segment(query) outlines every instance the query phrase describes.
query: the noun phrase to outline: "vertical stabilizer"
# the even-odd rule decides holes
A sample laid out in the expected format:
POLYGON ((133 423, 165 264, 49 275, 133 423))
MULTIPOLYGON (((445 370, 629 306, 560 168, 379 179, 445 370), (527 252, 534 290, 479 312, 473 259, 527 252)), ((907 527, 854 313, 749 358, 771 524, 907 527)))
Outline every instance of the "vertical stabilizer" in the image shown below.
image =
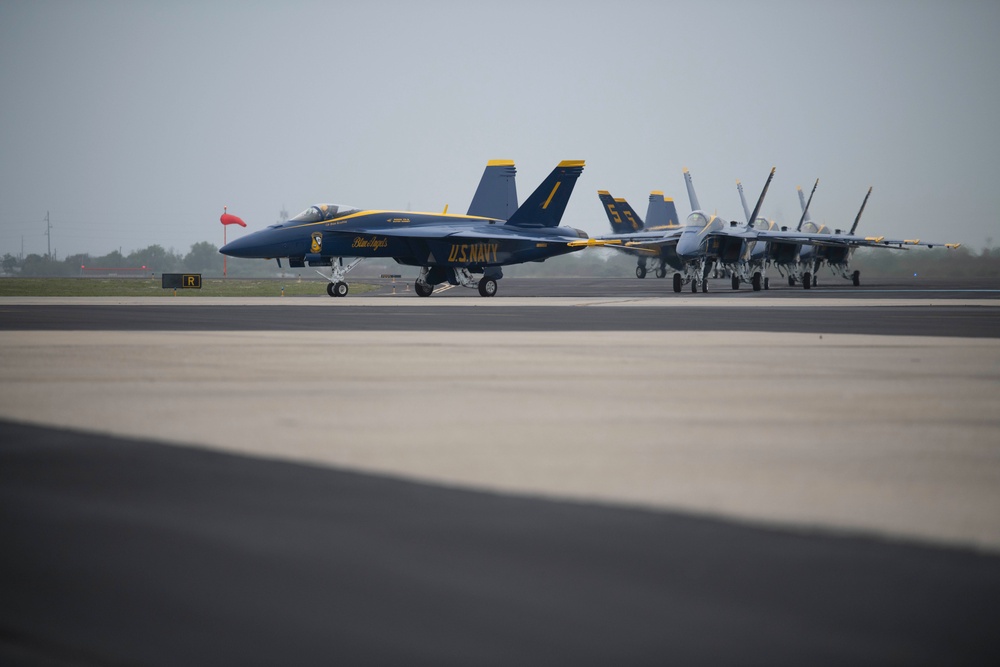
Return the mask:
POLYGON ((702 210, 695 193, 692 181, 691 176, 687 168, 685 166, 683 173, 692 211, 698 211, 702 210))
POLYGON ((754 221, 758 215, 762 206, 767 191, 777 168, 772 167, 755 207, 752 213, 748 217, 748 227, 753 225, 754 221))
POLYGON ((621 211, 624 223, 626 227, 625 232, 636 232, 641 231, 644 227, 643 221, 638 214, 624 198, 616 198, 615 201, 621 211))
POLYGON ((598 191, 599 197, 605 210, 614 233, 619 234, 641 231, 644 227, 643 221, 624 198, 613 198, 608 191, 598 191))
POLYGON ((679 222, 676 207, 672 198, 666 198, 662 191, 654 191, 650 193, 646 219, 646 229, 657 229, 679 227, 679 222))
POLYGON ((513 160, 490 160, 484 172, 479 185, 468 210, 468 215, 480 216, 495 219, 508 220, 518 208, 516 188, 516 169, 513 160))
POLYGON ((809 207, 816 189, 818 185, 819 179, 817 178, 811 191, 808 200, 805 199, 801 187, 797 188, 802 208, 802 215, 795 231, 801 231, 803 225, 805 221, 813 222, 809 214, 809 207))
POLYGON ((747 218, 747 224, 752 225, 754 221, 751 218, 751 212, 749 207, 745 198, 743 187, 741 182, 737 179, 737 187, 741 201, 744 212, 747 218))
POLYGON ((514 226, 529 227, 554 227, 559 225, 577 180, 582 173, 585 164, 584 160, 567 160, 560 163, 512 215, 506 224, 514 226))
POLYGON ((617 202, 608 191, 600 190, 598 192, 599 198, 606 213, 613 233, 618 234, 625 233, 632 230, 626 228, 625 222, 617 202))
POLYGON ((872 191, 871 185, 864 199, 860 209, 855 219, 850 231, 851 235, 855 234, 856 229, 858 225, 862 214, 872 191))

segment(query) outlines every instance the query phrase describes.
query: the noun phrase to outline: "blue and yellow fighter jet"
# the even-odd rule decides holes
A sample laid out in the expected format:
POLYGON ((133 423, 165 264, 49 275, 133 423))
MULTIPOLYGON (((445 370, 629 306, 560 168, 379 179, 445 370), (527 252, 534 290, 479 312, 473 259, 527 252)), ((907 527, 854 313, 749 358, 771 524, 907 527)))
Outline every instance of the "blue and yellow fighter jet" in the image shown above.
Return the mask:
MULTIPOLYGON (((609 218, 614 235, 619 235, 616 240, 632 241, 631 234, 646 232, 679 231, 678 215, 673 199, 665 197, 663 191, 654 191, 650 193, 645 222, 624 198, 614 198, 608 191, 599 190, 598 195, 609 218)), ((654 258, 656 262, 655 272, 656 278, 664 278, 667 272, 666 267, 668 263, 673 267, 676 263, 676 253, 671 257, 672 248, 668 246, 661 246, 662 256, 654 258)), ((619 246, 622 250, 637 256, 636 277, 642 279, 646 277, 648 270, 647 263, 648 255, 646 250, 630 251, 629 246, 619 246)))
POLYGON ((584 231, 559 225, 576 182, 585 167, 582 160, 561 161, 521 206, 517 206, 514 162, 509 160, 490 160, 467 214, 425 213, 364 209, 332 204, 314 205, 292 218, 228 243, 219 252, 233 257, 275 259, 287 258, 291 267, 331 267, 327 291, 330 296, 346 296, 349 288, 344 276, 364 258, 390 257, 400 264, 420 267, 414 290, 421 297, 431 296, 435 285, 446 283, 477 288, 481 296, 494 296, 505 265, 543 260, 602 243, 589 238, 584 231), (355 258, 345 266, 344 258, 355 258))

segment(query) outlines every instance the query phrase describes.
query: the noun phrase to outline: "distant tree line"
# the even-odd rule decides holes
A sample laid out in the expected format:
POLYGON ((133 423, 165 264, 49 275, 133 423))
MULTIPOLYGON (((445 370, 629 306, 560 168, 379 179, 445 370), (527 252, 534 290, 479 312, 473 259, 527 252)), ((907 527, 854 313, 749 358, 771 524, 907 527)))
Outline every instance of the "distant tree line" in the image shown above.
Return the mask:
MULTIPOLYGON (((119 250, 97 257, 86 254, 75 254, 58 261, 42 255, 32 254, 20 259, 10 254, 4 255, 0 263, 3 274, 27 277, 73 277, 106 275, 116 269, 146 269, 119 273, 144 277, 177 272, 202 274, 207 277, 221 277, 223 273, 223 257, 211 242, 200 242, 193 245, 188 253, 182 254, 154 245, 123 255, 119 250)), ((906 277, 915 274, 928 278, 979 278, 1000 281, 1000 248, 988 248, 978 251, 963 247, 951 251, 943 247, 931 249, 916 248, 903 251, 883 249, 859 249, 851 265, 867 277, 906 277)), ((570 277, 634 277, 636 258, 610 249, 588 250, 550 259, 542 263, 529 263, 504 267, 504 274, 511 277, 565 276, 570 277)), ((285 261, 281 269, 275 261, 226 258, 226 274, 231 277, 261 277, 298 276, 308 279, 321 279, 311 267, 290 269, 285 261)), ((371 259, 362 263, 352 275, 355 279, 390 274, 409 279, 417 276, 418 268, 398 265, 390 259, 371 259)))
MULTIPOLYGON (((188 253, 184 254, 155 245, 133 251, 126 255, 116 250, 101 256, 93 256, 89 254, 73 254, 61 260, 56 260, 44 255, 30 254, 21 259, 8 253, 0 261, 0 268, 5 275, 18 275, 24 277, 93 277, 110 274, 143 277, 165 273, 200 273, 209 277, 223 276, 223 256, 219 254, 217 246, 209 242, 200 242, 193 245, 188 253)), ((255 276, 265 274, 263 262, 227 258, 227 275, 240 276, 255 276)))

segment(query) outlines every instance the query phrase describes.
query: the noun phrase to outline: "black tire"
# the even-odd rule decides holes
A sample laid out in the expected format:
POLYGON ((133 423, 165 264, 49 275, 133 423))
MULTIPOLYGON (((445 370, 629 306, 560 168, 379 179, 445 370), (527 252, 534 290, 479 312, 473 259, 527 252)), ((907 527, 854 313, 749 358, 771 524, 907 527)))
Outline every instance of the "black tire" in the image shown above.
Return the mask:
POLYGON ((855 270, 852 275, 852 281, 854 286, 860 286, 860 271, 856 270, 855 270))
POLYGON ((419 282, 415 282, 414 289, 416 294, 421 297, 430 297, 434 290, 433 286, 429 285, 419 282))
POLYGON ((697 288, 697 281, 692 279, 691 284, 691 292, 693 293, 697 293, 698 289, 697 288))
POLYGON ((658 267, 655 271, 656 278, 661 279, 665 278, 667 272, 665 267, 658 267))
POLYGON ((497 291, 497 282, 495 279, 483 277, 478 284, 478 290, 480 295, 484 297, 491 297, 495 295, 497 291))
POLYGON ((761 291, 762 285, 762 277, 760 272, 755 272, 752 277, 752 282, 753 291, 761 291))
POLYGON ((334 284, 334 292, 336 296, 340 297, 344 297, 348 294, 349 290, 349 285, 345 282, 341 281, 334 284))
POLYGON ((740 285, 740 281, 738 276, 734 274, 731 281, 733 291, 734 290, 739 290, 740 285))
POLYGON ((704 281, 703 279, 701 286, 701 290, 703 293, 707 293, 707 287, 708 283, 706 278, 704 281))
POLYGON ((647 269, 644 266, 638 265, 635 272, 637 279, 644 279, 647 273, 647 269))
POLYGON ((803 288, 807 290, 811 288, 812 284, 812 278, 811 274, 807 272, 803 276, 802 282, 803 284, 803 288))
POLYGON ((677 293, 681 292, 682 288, 682 278, 679 273, 675 273, 673 277, 673 292, 677 293))
POLYGON ((334 286, 335 284, 331 282, 329 283, 328 283, 326 288, 327 292, 330 297, 336 297, 337 295, 334 286))
POLYGON ((812 277, 812 286, 814 287, 818 285, 818 279, 816 275, 814 274, 812 277))
POLYGON ((764 280, 763 285, 763 289, 765 290, 769 290, 769 278, 765 277, 764 280))

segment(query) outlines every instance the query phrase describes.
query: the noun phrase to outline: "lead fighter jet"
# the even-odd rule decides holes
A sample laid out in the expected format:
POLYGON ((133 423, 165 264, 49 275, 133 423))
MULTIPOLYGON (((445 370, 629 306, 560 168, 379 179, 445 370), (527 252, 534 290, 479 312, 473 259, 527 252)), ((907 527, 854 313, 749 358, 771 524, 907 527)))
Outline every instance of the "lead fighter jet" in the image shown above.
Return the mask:
POLYGON ((332 204, 317 204, 284 222, 272 225, 226 244, 219 251, 228 256, 247 258, 287 259, 291 267, 330 267, 327 290, 329 296, 344 296, 350 291, 344 276, 362 260, 369 257, 390 257, 400 264, 421 267, 414 286, 416 294, 427 298, 441 282, 477 288, 481 296, 495 296, 504 265, 543 260, 591 246, 604 245, 580 230, 559 225, 576 182, 585 167, 582 160, 561 161, 521 206, 517 207, 514 161, 490 160, 467 214, 425 213, 364 209, 332 204), (347 265, 343 258, 355 258, 347 265))

